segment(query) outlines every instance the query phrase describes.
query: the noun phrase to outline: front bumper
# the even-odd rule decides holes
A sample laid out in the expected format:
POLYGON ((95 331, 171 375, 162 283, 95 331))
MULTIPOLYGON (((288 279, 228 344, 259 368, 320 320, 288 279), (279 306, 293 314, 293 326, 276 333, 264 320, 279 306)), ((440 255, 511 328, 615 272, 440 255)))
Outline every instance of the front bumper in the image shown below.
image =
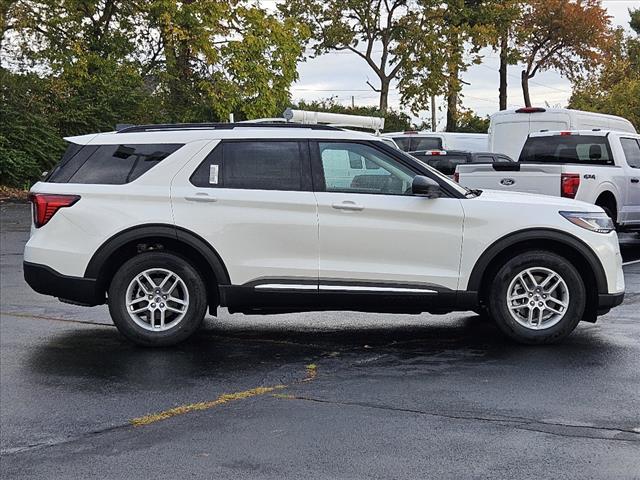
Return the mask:
POLYGON ((38 264, 24 261, 23 264, 24 276, 25 280, 33 290, 39 293, 56 297, 63 301, 88 306, 93 306, 105 303, 105 297, 104 292, 98 292, 96 279, 91 279, 79 277, 66 276, 45 265, 38 264))

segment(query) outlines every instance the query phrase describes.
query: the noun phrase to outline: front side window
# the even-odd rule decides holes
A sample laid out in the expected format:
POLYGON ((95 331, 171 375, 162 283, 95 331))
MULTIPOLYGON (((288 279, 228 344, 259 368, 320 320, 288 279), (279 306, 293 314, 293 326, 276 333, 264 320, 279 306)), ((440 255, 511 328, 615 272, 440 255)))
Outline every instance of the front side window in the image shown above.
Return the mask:
POLYGON ((294 191, 303 189, 303 179, 301 163, 303 156, 303 144, 297 141, 241 141, 239 142, 224 142, 216 147, 196 170, 191 178, 191 183, 200 187, 210 187, 242 189, 281 190, 294 191))
POLYGON ((640 168, 640 140, 636 139, 628 138, 621 138, 621 142, 627 163, 630 167, 635 168, 640 168))
POLYGON ((123 144, 121 145, 88 145, 77 148, 70 147, 58 166, 53 170, 47 181, 55 183, 106 184, 125 184, 136 179, 184 145, 182 144, 123 144))
POLYGON ((367 145, 354 143, 343 143, 319 142, 320 159, 324 176, 325 191, 330 192, 361 193, 399 195, 410 195, 412 182, 417 174, 385 154, 367 145), (351 168, 357 163, 352 160, 357 156, 362 160, 356 164, 364 168, 351 168))

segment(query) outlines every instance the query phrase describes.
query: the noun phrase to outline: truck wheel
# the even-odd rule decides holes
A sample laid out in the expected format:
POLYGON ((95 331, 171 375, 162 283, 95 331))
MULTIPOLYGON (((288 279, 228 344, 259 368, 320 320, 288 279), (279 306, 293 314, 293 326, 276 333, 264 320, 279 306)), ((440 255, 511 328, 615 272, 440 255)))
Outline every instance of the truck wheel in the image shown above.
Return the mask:
POLYGON ((549 344, 563 339, 573 331, 584 314, 586 302, 586 293, 584 284, 578 270, 565 258, 552 252, 544 251, 530 251, 519 254, 508 260, 498 271, 490 288, 488 302, 491 314, 499 328, 507 335, 516 341, 527 344, 549 344))
POLYGON ((123 264, 113 277, 108 293, 108 303, 111 316, 120 333, 134 343, 145 346, 165 346, 177 344, 192 335, 202 323, 207 307, 207 293, 205 284, 196 269, 189 263, 180 257, 173 254, 161 252, 148 252, 135 256, 123 264))

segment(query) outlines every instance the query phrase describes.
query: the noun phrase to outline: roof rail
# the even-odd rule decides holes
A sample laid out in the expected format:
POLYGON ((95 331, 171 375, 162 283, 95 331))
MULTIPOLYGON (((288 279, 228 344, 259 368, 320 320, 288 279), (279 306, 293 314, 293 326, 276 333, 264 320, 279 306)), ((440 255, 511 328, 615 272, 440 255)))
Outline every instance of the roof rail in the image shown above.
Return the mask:
POLYGON ((338 128, 327 125, 315 124, 285 123, 278 123, 274 122, 272 123, 190 123, 168 124, 154 124, 126 126, 118 130, 117 133, 147 132, 160 131, 195 130, 228 130, 236 128, 300 128, 316 130, 341 130, 338 128))

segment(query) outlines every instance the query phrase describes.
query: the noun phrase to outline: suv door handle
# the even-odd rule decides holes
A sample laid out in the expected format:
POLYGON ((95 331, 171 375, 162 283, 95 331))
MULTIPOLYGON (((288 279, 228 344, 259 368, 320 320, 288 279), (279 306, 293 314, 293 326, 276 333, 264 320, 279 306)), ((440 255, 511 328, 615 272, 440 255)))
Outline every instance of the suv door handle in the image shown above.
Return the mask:
POLYGON ((217 198, 211 196, 207 193, 197 193, 197 194, 190 196, 184 196, 185 200, 189 201, 198 202, 216 202, 217 198))
POLYGON ((364 210, 364 206, 356 204, 355 202, 351 201, 345 201, 341 203, 336 203, 332 204, 332 208, 339 210, 352 211, 360 211, 364 210))
POLYGON ((636 178, 632 178, 630 179, 631 183, 640 183, 640 179, 636 178))

